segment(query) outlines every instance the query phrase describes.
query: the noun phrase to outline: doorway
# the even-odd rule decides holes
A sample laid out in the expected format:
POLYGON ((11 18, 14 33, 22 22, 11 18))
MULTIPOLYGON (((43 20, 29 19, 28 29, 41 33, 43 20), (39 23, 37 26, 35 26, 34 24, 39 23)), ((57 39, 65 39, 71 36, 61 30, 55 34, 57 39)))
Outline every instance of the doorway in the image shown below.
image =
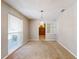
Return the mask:
POLYGON ((39 40, 44 41, 45 39, 45 38, 46 32, 45 34, 46 30, 46 26, 44 22, 42 21, 40 22, 39 31, 39 40))

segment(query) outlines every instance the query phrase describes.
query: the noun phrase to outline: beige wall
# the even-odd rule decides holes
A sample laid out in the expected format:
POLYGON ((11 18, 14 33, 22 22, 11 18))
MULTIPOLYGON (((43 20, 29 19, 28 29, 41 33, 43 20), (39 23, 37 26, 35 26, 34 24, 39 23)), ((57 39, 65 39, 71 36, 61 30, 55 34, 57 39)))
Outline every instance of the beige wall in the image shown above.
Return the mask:
POLYGON ((76 8, 77 10, 76 6, 77 8, 76 4, 77 3, 73 4, 73 6, 68 9, 66 9, 66 11, 61 15, 57 21, 57 36, 58 40, 57 41, 59 42, 66 48, 75 56, 77 56, 77 37, 76 39, 77 35, 75 34, 77 34, 76 30, 77 31, 76 27, 77 27, 76 23, 77 25, 76 21, 77 21, 76 17, 77 19, 76 10, 77 12, 76 8))
POLYGON ((30 32, 30 40, 34 40, 38 41, 39 39, 37 38, 39 38, 38 34, 39 36, 38 29, 39 25, 39 21, 35 20, 30 20, 30 30, 29 28, 30 32))
MULTIPOLYGON (((39 41, 39 28, 40 20, 30 20, 30 27, 29 25, 30 29, 30 39, 33 41, 39 41)), ((56 40, 56 36, 54 35, 57 34, 53 31, 51 30, 53 29, 49 30, 52 32, 49 33, 47 33, 47 24, 50 24, 51 26, 50 28, 54 28, 52 26, 54 24, 54 26, 56 22, 54 21, 46 20, 44 21, 46 25, 46 36, 45 40, 48 41, 52 41, 56 40)))
POLYGON ((1 45, 2 50, 1 48, 2 52, 1 50, 2 54, 2 58, 6 56, 8 53, 8 13, 9 13, 21 19, 22 21, 23 19, 23 44, 27 42, 29 37, 29 29, 28 31, 29 25, 28 27, 29 22, 27 18, 26 18, 21 14, 17 11, 9 6, 3 2, 2 1, 1 10, 1 43, 2 47, 1 45))

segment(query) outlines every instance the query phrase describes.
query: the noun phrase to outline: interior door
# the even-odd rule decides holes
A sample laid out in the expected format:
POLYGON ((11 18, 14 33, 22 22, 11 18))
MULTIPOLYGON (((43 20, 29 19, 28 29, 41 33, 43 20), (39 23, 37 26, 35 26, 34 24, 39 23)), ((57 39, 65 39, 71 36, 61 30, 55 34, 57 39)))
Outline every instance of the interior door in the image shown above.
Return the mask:
POLYGON ((45 40, 45 33, 46 35, 45 31, 46 33, 45 28, 45 23, 43 27, 43 25, 40 25, 39 30, 39 39, 41 40, 45 40))

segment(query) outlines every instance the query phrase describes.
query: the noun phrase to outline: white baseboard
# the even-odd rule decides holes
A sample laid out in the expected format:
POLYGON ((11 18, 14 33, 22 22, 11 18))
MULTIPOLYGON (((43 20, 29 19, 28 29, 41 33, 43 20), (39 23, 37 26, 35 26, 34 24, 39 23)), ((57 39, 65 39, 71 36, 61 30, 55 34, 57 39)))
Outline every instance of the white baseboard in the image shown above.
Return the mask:
POLYGON ((67 48, 61 43, 62 42, 56 41, 64 48, 71 54, 76 58, 77 58, 77 56, 67 48))
POLYGON ((6 55, 6 56, 1 59, 5 59, 10 55, 6 55))
MULTIPOLYGON (((56 41, 56 39, 45 39, 45 41, 56 41)), ((30 39, 30 41, 41 41, 38 39, 30 39)))

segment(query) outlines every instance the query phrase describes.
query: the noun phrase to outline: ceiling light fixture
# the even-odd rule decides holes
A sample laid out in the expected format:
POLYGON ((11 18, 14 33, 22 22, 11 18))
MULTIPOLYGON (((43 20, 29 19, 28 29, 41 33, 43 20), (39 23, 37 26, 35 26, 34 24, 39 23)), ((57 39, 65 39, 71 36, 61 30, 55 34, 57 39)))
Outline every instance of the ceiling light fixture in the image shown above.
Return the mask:
POLYGON ((64 12, 65 10, 66 9, 62 9, 61 12, 64 12))
POLYGON ((41 10, 41 20, 43 21, 44 20, 43 13, 45 11, 41 10))
POLYGON ((41 17, 40 26, 44 27, 44 21, 43 12, 45 11, 41 10, 40 13, 41 11, 41 17))

